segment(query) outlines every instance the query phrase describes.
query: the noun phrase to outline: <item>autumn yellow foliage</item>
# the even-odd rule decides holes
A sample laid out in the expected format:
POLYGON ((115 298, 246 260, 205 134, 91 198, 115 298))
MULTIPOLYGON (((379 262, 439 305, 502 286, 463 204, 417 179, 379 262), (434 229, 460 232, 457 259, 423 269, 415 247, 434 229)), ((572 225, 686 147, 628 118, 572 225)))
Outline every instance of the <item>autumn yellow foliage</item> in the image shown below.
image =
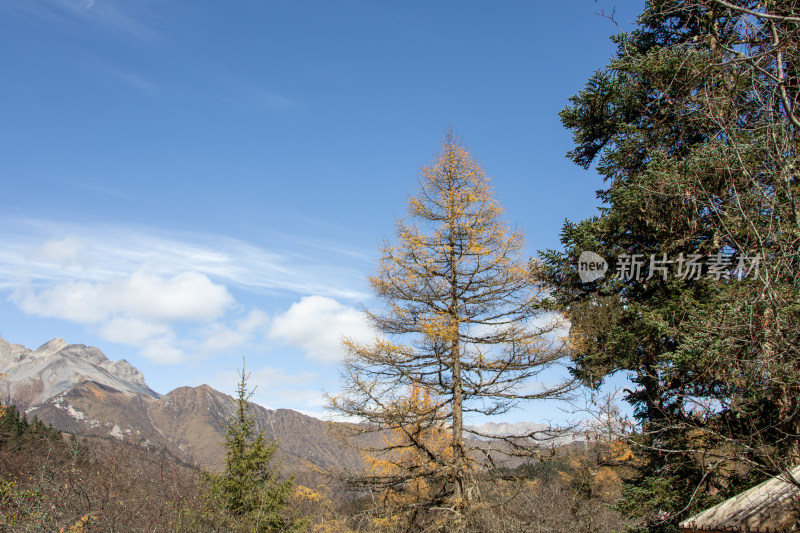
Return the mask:
POLYGON ((382 498, 385 503, 391 506, 401 506, 429 500, 435 497, 435 492, 442 489, 436 484, 441 481, 441 474, 445 466, 452 461, 453 452, 452 443, 452 436, 447 430, 437 412, 437 404, 432 400, 432 393, 415 383, 408 387, 408 394, 397 402, 394 408, 416 421, 408 425, 393 429, 386 438, 385 452, 379 455, 364 454, 370 475, 380 477, 406 480, 383 491, 382 498))
POLYGON ((87 526, 90 525, 94 517, 93 514, 89 513, 84 515, 77 521, 72 525, 67 528, 62 528, 58 531, 61 533, 82 533, 87 530, 87 526))
POLYGON ((447 132, 436 160, 420 169, 419 190, 409 200, 407 217, 396 224, 395 241, 384 244, 376 274, 368 279, 381 306, 365 313, 380 335, 372 344, 345 340, 347 355, 343 367, 343 392, 330 399, 330 407, 341 414, 365 421, 355 432, 389 432, 382 449, 369 449, 368 472, 357 481, 358 487, 370 486, 386 505, 401 506, 414 515, 433 509, 454 519, 477 501, 479 491, 474 473, 481 468, 465 436, 464 413, 503 414, 523 400, 554 398, 570 389, 566 382, 532 392, 522 385, 553 365, 562 355, 546 337, 556 326, 540 319, 542 314, 535 302, 543 295, 530 270, 530 263, 524 256, 523 235, 502 220, 503 210, 493 195, 490 178, 452 131, 447 132))

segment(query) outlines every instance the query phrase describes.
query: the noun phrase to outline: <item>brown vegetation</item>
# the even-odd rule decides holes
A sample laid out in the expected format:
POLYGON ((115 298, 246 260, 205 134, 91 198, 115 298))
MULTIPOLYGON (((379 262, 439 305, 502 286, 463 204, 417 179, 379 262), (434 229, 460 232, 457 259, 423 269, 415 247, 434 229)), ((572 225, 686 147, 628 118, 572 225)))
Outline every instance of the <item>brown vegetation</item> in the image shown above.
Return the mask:
POLYGON ((171 531, 170 524, 179 508, 196 504, 197 496, 195 471, 164 454, 114 440, 87 438, 52 439, 33 435, 20 440, 3 435, 0 447, 0 531, 28 532, 77 531, 171 531))
POLYGON ((417 516, 415 523, 409 525, 408 506, 395 504, 382 493, 368 492, 348 505, 337 506, 331 501, 336 497, 329 488, 322 486, 315 490, 299 486, 293 497, 292 507, 309 518, 314 533, 344 533, 367 532, 397 533, 411 530, 430 532, 531 532, 566 533, 579 532, 594 533, 624 531, 629 523, 610 507, 619 499, 623 476, 633 471, 626 463, 630 460, 629 450, 621 450, 620 445, 599 443, 589 447, 578 446, 553 450, 540 460, 490 475, 486 472, 475 474, 481 498, 456 518, 450 513, 427 513, 417 516))
MULTIPOLYGON (((0 532, 169 531, 248 531, 247 524, 209 505, 207 475, 165 453, 113 439, 71 436, 67 438, 38 421, 27 424, 12 405, 3 419, 0 441, 0 532)), ((423 499, 432 488, 421 481, 386 492, 366 491, 350 494, 337 484, 295 487, 288 499, 289 520, 314 532, 324 533, 409 531, 409 524, 419 531, 491 531, 606 532, 623 530, 625 524, 610 507, 619 497, 622 478, 631 459, 629 450, 600 441, 590 447, 574 446, 553 450, 540 460, 500 472, 478 471, 473 473, 481 498, 455 519, 451 513, 422 513, 409 523, 408 503, 423 499)), ((399 447, 400 453, 373 462, 372 468, 382 471, 430 466, 424 457, 410 453, 409 449, 399 447)), ((448 433, 436 432, 423 437, 432 442, 437 440, 447 453, 448 433)), ((432 400, 412 391, 408 399, 423 406, 432 400)), ((391 441, 405 438, 396 433, 386 436, 391 441)))

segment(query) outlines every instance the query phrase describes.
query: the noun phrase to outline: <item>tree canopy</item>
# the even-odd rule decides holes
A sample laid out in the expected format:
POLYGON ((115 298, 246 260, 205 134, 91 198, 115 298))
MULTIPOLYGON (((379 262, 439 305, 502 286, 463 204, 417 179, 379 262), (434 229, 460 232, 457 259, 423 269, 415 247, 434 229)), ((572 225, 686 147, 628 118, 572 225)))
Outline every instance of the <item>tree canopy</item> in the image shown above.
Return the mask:
POLYGON ((626 371, 635 385, 626 395, 636 415, 635 452, 643 457, 639 476, 628 483, 623 509, 643 519, 651 530, 674 527, 678 520, 770 472, 779 471, 800 460, 799 364, 797 257, 799 231, 796 201, 798 189, 797 132, 799 12, 797 2, 726 2, 722 0, 649 1, 635 31, 615 37, 619 53, 605 69, 594 74, 561 115, 564 125, 574 132, 575 148, 568 154, 578 165, 597 168, 607 186, 597 194, 604 203, 597 217, 563 225, 564 252, 546 251, 542 274, 552 288, 553 303, 570 321, 575 375, 595 386, 615 372, 626 371), (584 284, 573 267, 584 250, 612 261, 611 275, 584 284), (632 260, 639 260, 639 275, 624 275, 632 260))

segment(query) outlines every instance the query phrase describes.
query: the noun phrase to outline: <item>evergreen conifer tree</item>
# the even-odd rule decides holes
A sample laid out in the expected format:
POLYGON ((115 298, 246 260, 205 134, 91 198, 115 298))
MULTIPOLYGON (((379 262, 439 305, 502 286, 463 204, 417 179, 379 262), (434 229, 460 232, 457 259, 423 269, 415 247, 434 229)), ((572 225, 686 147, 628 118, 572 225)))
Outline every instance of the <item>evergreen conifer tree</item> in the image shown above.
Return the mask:
POLYGON ((594 164, 607 183, 598 196, 605 203, 598 216, 563 226, 564 252, 547 251, 541 273, 551 283, 553 302, 570 321, 575 375, 592 386, 623 370, 633 383, 625 399, 633 406, 637 429, 629 442, 640 461, 639 475, 627 481, 621 508, 630 517, 641 519, 649 531, 675 531, 680 520, 757 481, 760 474, 783 471, 800 461, 800 363, 800 287, 796 273, 800 222, 797 209, 800 54, 797 45, 800 28, 800 5, 795 1, 657 0, 648 1, 634 31, 614 37, 620 49, 606 69, 596 72, 561 114, 564 125, 574 132, 575 148, 567 155, 584 168, 594 164), (610 261, 609 276, 590 282, 580 280, 574 266, 582 252, 594 252, 610 261), (687 270, 688 260, 702 259, 696 275, 687 270), (640 259, 641 271, 626 267, 640 259))
POLYGON ((279 468, 275 463, 275 454, 278 448, 278 441, 267 442, 263 432, 256 431, 255 418, 250 412, 249 400, 253 393, 247 389, 248 376, 243 365, 237 390, 235 415, 230 419, 227 427, 224 445, 226 449, 225 470, 219 474, 206 474, 209 485, 208 495, 211 504, 232 522, 227 527, 255 532, 302 531, 306 525, 301 521, 292 521, 288 516, 287 503, 293 488, 292 477, 281 481, 279 468))

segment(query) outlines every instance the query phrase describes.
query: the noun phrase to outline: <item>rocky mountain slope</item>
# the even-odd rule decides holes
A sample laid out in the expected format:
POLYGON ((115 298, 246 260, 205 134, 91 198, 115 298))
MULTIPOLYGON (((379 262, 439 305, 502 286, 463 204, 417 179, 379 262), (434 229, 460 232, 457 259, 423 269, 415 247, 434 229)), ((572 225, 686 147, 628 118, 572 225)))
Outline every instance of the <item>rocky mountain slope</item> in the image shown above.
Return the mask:
MULTIPOLYGON (((34 350, 10 343, 0 338, 0 371, 8 375, 0 381, 0 400, 16 404, 30 418, 34 416, 65 432, 117 439, 166 450, 181 460, 215 470, 223 466, 225 450, 222 446, 226 422, 235 410, 235 399, 206 385, 195 387, 180 387, 162 396, 148 388, 141 373, 125 361, 110 362, 99 349, 78 345, 70 345, 58 338, 34 350)), ((318 469, 347 470, 360 468, 362 461, 360 452, 346 446, 331 430, 334 425, 287 409, 270 410, 251 403, 251 412, 256 416, 256 429, 263 431, 267 437, 279 439, 283 471, 300 474, 318 469)))
POLYGON ((90 380, 113 388, 120 391, 141 394, 155 399, 160 395, 148 387, 141 372, 124 360, 112 362, 99 349, 80 345, 71 345, 58 338, 51 341, 34 350, 15 344, 11 344, 0 337, 0 371, 6 374, 6 378, 0 381, 0 400, 6 401, 13 400, 19 408, 24 409, 41 404, 60 393, 84 381, 90 380))
MULTIPOLYGON (((0 382, 0 401, 14 403, 30 417, 34 416, 64 432, 119 440, 166 451, 182 461, 213 470, 219 470, 224 464, 225 450, 223 446, 226 423, 236 410, 234 398, 205 385, 194 387, 180 387, 162 396, 148 387, 141 373, 124 360, 112 362, 98 349, 81 345, 70 345, 60 339, 55 339, 34 350, 0 339, 0 372, 7 374, 0 382)), ((271 410, 251 403, 251 411, 255 416, 257 430, 279 441, 279 454, 284 472, 297 475, 297 481, 310 480, 317 471, 352 471, 361 469, 364 464, 362 453, 344 442, 341 436, 341 425, 316 419, 288 409, 271 410)), ((537 424, 513 425, 488 424, 474 429, 497 435, 507 435, 543 429, 537 424)), ((370 433, 359 438, 362 445, 381 447, 386 440, 383 433, 370 433)), ((471 440, 470 445, 486 450, 504 449, 504 444, 483 440, 471 440)), ((521 460, 496 457, 501 463, 513 466, 521 460)))

